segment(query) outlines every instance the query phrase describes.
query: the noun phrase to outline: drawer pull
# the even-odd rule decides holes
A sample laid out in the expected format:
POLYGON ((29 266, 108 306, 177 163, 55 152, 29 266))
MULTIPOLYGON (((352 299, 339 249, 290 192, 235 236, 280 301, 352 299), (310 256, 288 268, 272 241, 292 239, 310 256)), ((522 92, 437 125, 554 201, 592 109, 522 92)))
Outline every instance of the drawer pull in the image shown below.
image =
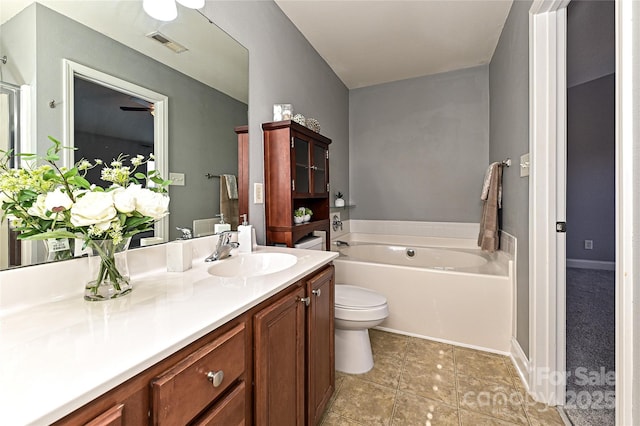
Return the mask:
POLYGON ((320 296, 321 294, 321 289, 314 289, 316 290, 312 290, 312 294, 316 296, 320 296))
POLYGON ((211 371, 207 373, 207 379, 212 383, 214 387, 216 387, 220 386, 223 381, 224 377, 224 373, 222 370, 216 371, 218 372, 211 371))
POLYGON ((303 298, 299 298, 298 300, 303 303, 306 305, 304 306, 309 306, 311 299, 310 301, 310 297, 305 297, 303 298))

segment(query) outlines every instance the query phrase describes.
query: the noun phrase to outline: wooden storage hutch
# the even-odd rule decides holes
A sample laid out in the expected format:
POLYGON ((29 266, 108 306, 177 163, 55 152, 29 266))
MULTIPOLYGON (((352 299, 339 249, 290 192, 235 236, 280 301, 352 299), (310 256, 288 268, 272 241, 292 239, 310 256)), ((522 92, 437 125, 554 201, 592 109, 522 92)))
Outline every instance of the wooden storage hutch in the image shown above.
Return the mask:
POLYGON ((296 242, 315 231, 326 231, 326 250, 330 250, 329 169, 329 146, 331 140, 295 122, 289 121, 263 123, 264 144, 266 236, 267 245, 284 244, 292 248, 296 242), (311 208, 313 214, 309 222, 294 224, 294 211, 301 207, 311 208))

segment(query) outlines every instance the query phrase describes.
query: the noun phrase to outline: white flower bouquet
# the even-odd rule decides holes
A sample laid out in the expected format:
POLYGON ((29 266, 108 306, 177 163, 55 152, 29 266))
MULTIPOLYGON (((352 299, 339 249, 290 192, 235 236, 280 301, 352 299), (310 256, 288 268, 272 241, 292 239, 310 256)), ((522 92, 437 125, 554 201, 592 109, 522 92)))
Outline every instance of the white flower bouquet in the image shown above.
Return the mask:
MULTIPOLYGON (((141 156, 130 158, 122 154, 107 165, 98 159, 93 161, 81 160, 70 169, 58 166, 62 144, 54 138, 49 137, 53 144, 44 157, 33 154, 14 154, 10 151, 0 151, 0 198, 3 222, 9 216, 15 230, 19 232, 18 238, 25 240, 43 240, 67 238, 84 240, 86 246, 92 249, 92 242, 108 240, 115 246, 127 245, 132 235, 154 229, 152 224, 168 214, 169 199, 166 189, 170 181, 164 180, 155 169, 144 174, 135 170, 152 159, 141 156), (102 167, 100 178, 109 184, 103 187, 90 183, 85 177, 88 170, 98 166, 102 167), (32 163, 32 167, 13 168, 9 165, 17 157, 32 163)), ((111 268, 108 263, 114 259, 103 259, 97 282, 108 280, 117 281, 121 278, 114 262, 111 268)))

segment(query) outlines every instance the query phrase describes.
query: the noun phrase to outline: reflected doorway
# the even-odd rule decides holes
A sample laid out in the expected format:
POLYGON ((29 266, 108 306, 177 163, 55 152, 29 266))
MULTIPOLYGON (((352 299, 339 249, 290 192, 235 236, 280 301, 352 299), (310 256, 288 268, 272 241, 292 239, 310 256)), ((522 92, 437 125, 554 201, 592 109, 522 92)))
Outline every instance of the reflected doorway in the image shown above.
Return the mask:
MULTIPOLYGON (((107 164, 114 160, 121 154, 132 158, 139 154, 146 158, 154 152, 154 104, 147 101, 79 77, 74 76, 74 144, 76 149, 74 153, 74 161, 101 159, 107 164)), ((100 176, 101 168, 97 167, 87 171, 86 179, 91 183, 102 187, 105 183, 100 176)), ((130 247, 139 247, 141 238, 153 237, 154 231, 150 231, 133 235, 130 247)), ((137 171, 147 174, 147 163, 137 171)))

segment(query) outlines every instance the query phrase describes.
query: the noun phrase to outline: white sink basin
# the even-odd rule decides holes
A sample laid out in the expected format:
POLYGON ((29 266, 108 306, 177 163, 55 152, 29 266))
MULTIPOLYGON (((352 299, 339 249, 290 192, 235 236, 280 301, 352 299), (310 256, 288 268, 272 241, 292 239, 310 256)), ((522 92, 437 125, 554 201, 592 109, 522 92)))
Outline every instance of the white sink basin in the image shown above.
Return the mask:
POLYGON ((242 254, 218 261, 213 265, 208 268, 209 274, 222 277, 236 277, 243 278, 252 277, 270 274, 281 271, 295 265, 297 261, 297 257, 293 255, 284 253, 255 253, 253 254, 242 254))

